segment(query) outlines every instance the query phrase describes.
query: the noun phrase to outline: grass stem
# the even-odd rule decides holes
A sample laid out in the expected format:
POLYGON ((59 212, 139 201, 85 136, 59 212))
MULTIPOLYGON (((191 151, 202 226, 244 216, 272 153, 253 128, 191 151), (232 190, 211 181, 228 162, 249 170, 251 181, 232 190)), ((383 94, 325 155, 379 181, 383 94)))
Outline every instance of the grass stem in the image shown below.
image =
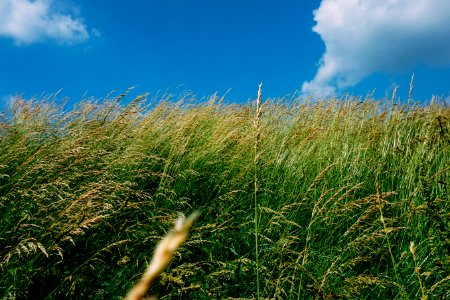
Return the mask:
POLYGON ((258 192, 259 188, 258 175, 258 170, 260 158, 259 148, 261 135, 261 128, 260 123, 262 115, 261 105, 262 91, 262 83, 260 83, 258 89, 258 93, 256 103, 256 112, 254 122, 255 137, 254 152, 254 214, 255 248, 256 277, 257 299, 260 299, 260 279, 259 256, 259 213, 258 192))

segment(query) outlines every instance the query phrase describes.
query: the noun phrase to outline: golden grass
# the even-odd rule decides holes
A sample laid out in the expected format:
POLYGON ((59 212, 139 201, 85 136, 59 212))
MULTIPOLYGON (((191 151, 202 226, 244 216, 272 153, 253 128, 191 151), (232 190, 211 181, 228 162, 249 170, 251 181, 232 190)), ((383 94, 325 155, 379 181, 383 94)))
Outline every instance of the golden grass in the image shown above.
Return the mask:
POLYGON ((152 284, 168 265, 172 259, 175 252, 187 238, 189 230, 195 220, 199 215, 198 210, 186 218, 184 216, 180 216, 177 221, 174 228, 159 242, 156 248, 152 259, 144 274, 142 276, 140 280, 129 292, 125 298, 125 300, 138 300, 142 299, 152 284))

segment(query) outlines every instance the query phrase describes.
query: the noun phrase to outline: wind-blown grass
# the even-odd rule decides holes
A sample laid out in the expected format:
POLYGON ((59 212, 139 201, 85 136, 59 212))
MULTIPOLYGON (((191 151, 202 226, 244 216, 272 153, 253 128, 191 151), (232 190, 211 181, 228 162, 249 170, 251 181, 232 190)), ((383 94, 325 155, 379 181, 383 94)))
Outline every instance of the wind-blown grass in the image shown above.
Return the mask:
POLYGON ((155 246, 171 227, 180 212, 202 211, 187 241, 149 292, 163 299, 251 299, 257 296, 256 272, 259 268, 260 297, 280 299, 377 299, 450 298, 450 181, 450 111, 445 105, 433 104, 429 106, 399 105, 366 99, 310 101, 294 99, 266 100, 261 107, 256 163, 255 158, 255 105, 225 105, 217 96, 200 105, 188 100, 176 102, 163 101, 149 109, 143 96, 125 106, 114 99, 100 102, 83 101, 67 112, 47 101, 16 100, 10 114, 0 121, 0 298, 9 299, 121 299, 141 276, 148 264, 155 246), (255 177, 257 181, 257 213, 255 217, 255 177), (255 248, 255 222, 259 246, 255 248))

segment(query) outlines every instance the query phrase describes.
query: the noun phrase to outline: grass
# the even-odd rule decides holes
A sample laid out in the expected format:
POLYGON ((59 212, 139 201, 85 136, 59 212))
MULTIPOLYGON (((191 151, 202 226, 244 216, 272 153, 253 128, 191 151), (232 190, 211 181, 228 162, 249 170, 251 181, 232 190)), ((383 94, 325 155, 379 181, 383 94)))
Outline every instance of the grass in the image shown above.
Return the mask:
POLYGON ((201 104, 185 95, 178 99, 162 99, 156 104, 149 104, 143 95, 127 105, 121 105, 122 95, 114 99, 80 101, 71 111, 66 111, 50 100, 16 100, 10 112, 0 117, 0 299, 122 299, 142 275, 158 242, 169 231, 180 212, 202 211, 187 240, 149 291, 163 299, 370 299, 445 299, 450 297, 450 112, 446 105, 435 102, 427 106, 416 105, 410 98, 405 105, 396 104, 395 99, 381 100, 350 98, 311 101, 293 98, 265 100, 260 106, 227 104, 215 95, 201 104))
POLYGON ((258 89, 258 95, 256 101, 256 113, 254 119, 255 145, 254 143, 254 197, 255 201, 254 206, 255 213, 254 217, 255 233, 255 253, 256 275, 256 298, 259 300, 260 298, 260 281, 259 254, 259 225, 260 213, 258 199, 258 191, 259 187, 258 176, 259 170, 258 166, 260 161, 259 156, 259 147, 261 136, 261 129, 260 124, 262 116, 262 82, 258 89))
POLYGON ((139 300, 143 298, 147 291, 160 275, 171 261, 176 250, 186 239, 190 228, 199 214, 198 212, 194 212, 190 217, 186 218, 182 215, 179 218, 173 230, 158 243, 154 254, 152 260, 138 283, 130 290, 125 299, 128 300, 139 300))

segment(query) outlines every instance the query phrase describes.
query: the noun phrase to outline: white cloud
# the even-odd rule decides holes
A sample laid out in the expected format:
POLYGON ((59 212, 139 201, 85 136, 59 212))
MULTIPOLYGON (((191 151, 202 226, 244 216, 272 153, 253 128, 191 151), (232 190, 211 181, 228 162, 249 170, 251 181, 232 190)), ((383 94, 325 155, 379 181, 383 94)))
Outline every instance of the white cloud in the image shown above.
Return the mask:
POLYGON ((19 45, 25 45, 47 40, 51 40, 65 44, 73 44, 83 42, 89 38, 89 34, 86 26, 81 19, 75 18, 68 13, 59 10, 56 6, 53 0, 0 0, 0 36, 11 38, 19 45))
POLYGON ((314 93, 320 96, 328 96, 349 87, 353 86, 366 77, 377 72, 388 73, 406 71, 417 65, 424 65, 436 67, 445 67, 450 66, 450 1, 444 0, 322 0, 321 5, 314 13, 316 24, 312 30, 320 35, 326 46, 326 50, 321 59, 317 73, 311 81, 304 82, 302 88, 303 93, 309 94, 314 93))

